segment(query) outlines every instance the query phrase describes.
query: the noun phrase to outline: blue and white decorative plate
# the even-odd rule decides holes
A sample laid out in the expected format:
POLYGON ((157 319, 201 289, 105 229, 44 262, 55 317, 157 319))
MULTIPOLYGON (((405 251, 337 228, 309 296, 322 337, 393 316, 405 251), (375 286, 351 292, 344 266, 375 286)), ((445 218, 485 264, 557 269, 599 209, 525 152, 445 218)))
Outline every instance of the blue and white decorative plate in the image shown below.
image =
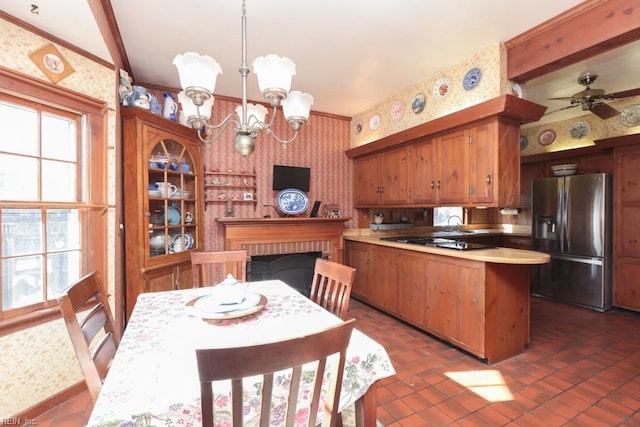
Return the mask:
POLYGON ((466 74, 463 80, 463 86, 465 90, 471 90, 475 88, 479 84, 482 74, 479 68, 476 67, 469 70, 466 74))
POLYGON ((179 208, 176 207, 172 205, 169 205, 167 211, 167 224, 170 225, 179 225, 181 222, 181 214, 179 208))
POLYGON ((412 102, 412 109, 415 114, 417 114, 421 113, 424 109, 426 101, 426 97, 423 93, 418 93, 414 98, 412 102))
POLYGON ((307 195, 301 190, 291 188, 283 190, 278 193, 276 203, 279 210, 285 214, 291 215, 295 215, 303 213, 308 209, 309 203, 307 195))
POLYGON ((522 135, 520 138, 520 149, 523 150, 527 147, 528 143, 528 139, 526 136, 522 135))
POLYGON ((585 137, 589 134, 590 130, 590 125, 585 122, 575 122, 569 129, 569 135, 574 139, 580 139, 585 137))

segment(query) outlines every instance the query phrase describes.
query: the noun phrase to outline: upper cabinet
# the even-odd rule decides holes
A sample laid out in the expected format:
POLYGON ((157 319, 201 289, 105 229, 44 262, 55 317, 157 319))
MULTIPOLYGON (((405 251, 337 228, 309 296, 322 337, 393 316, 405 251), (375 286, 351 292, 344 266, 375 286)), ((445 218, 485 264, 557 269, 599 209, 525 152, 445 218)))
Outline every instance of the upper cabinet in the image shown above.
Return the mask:
POLYGON ((413 143, 387 149, 354 159, 354 204, 356 208, 383 206, 483 206, 512 207, 518 205, 520 164, 519 151, 519 123, 495 118, 450 131, 427 137, 413 143))
POLYGON ((124 228, 126 259, 126 304, 128 317, 139 294, 143 292, 178 289, 191 287, 190 251, 203 248, 203 218, 202 145, 193 130, 144 110, 136 108, 122 108, 121 113, 123 122, 124 182, 124 228))

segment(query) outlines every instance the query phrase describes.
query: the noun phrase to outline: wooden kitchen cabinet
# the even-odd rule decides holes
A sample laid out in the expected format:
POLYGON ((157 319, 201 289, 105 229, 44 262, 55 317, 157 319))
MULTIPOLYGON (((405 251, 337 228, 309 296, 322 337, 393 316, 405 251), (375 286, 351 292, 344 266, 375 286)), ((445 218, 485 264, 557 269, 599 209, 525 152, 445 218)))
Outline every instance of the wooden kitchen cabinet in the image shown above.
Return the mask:
POLYGON ((464 205, 468 202, 469 186, 469 129, 464 129, 436 137, 435 141, 436 157, 435 187, 436 195, 436 203, 446 205, 464 205))
POLYGON ((428 267, 429 286, 427 288, 425 318, 425 322, 430 332, 458 346, 475 354, 484 354, 484 273, 480 263, 468 261, 460 261, 450 258, 440 257, 436 260, 431 258, 428 267))
POLYGON ((614 265, 613 288, 613 306, 640 311, 640 262, 640 148, 633 147, 620 148, 615 150, 614 205, 614 265))
POLYGON ((353 189, 354 195, 354 204, 356 207, 363 206, 377 206, 380 202, 380 161, 379 154, 375 154, 366 156, 360 158, 354 159, 353 165, 354 185, 353 189))
POLYGON ((411 147, 401 147, 354 160, 354 204, 358 206, 376 206, 403 205, 409 203, 409 160, 411 153, 411 147))
POLYGON ((546 178, 547 174, 546 171, 547 169, 545 163, 529 163, 521 165, 520 178, 520 208, 527 208, 531 207, 532 193, 532 183, 534 179, 546 178))
POLYGON ((400 250, 396 249, 392 249, 379 246, 371 246, 371 262, 369 268, 369 278, 371 283, 370 294, 370 303, 394 315, 398 315, 398 288, 399 284, 398 275, 398 263, 400 250))
POLYGON ((354 158, 354 206, 358 208, 382 206, 418 206, 422 207, 439 206, 474 206, 517 207, 519 199, 520 160, 519 155, 519 123, 496 119, 481 121, 469 126, 431 136, 427 136, 410 144, 385 149, 376 153, 354 158))
POLYGON ((428 263, 424 255, 409 251, 401 251, 398 261, 398 281, 402 283, 399 289, 399 307, 398 316, 412 324, 423 328, 427 326, 425 320, 425 311, 427 300, 427 293, 429 277, 427 267, 428 263))
POLYGON ((351 295, 356 298, 366 302, 370 300, 371 288, 371 282, 369 276, 371 261, 371 254, 370 245, 357 242, 345 241, 345 264, 357 270, 352 286, 351 295))
POLYGON ((203 216, 202 145, 194 130, 139 108, 122 108, 121 113, 123 124, 124 215, 125 265, 126 278, 125 291, 126 319, 130 315, 139 294, 145 292, 172 290, 193 287, 189 252, 203 248, 203 216))

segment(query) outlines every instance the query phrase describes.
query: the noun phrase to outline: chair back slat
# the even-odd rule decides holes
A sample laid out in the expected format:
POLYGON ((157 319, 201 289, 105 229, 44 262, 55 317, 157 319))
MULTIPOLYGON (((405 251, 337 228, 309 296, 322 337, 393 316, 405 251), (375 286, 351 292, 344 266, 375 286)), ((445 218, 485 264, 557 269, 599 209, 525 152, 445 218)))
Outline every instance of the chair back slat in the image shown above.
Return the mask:
POLYGON ((215 285, 223 280, 230 274, 235 278, 241 281, 246 281, 247 261, 247 250, 238 250, 234 251, 198 252, 191 252, 191 257, 193 280, 193 288, 215 285))
POLYGON ((302 372, 302 367, 307 364, 317 365, 309 406, 309 425, 314 427, 319 411, 323 413, 323 426, 334 426, 338 417, 338 405, 346 357, 346 351, 355 321, 351 319, 338 325, 314 334, 282 341, 243 347, 203 349, 195 350, 201 387, 201 401, 204 427, 214 426, 215 412, 213 382, 231 379, 232 389, 232 410, 233 426, 243 426, 243 378, 262 377, 260 417, 260 427, 269 427, 271 420, 271 405, 274 377, 274 373, 287 370, 291 371, 291 377, 287 399, 285 426, 294 426, 297 402, 300 391, 300 382, 306 376, 302 372), (327 388, 329 393, 322 396, 323 380, 327 377, 326 366, 328 362, 331 366, 327 388), (320 409, 320 400, 324 396, 324 404, 320 409))
POLYGON ((93 272, 81 278, 64 291, 58 298, 58 303, 90 394, 95 403, 102 387, 102 383, 107 373, 120 342, 120 333, 116 328, 112 313, 110 309, 107 294, 102 285, 97 272, 93 272), (80 313, 87 309, 87 314, 80 313), (99 342, 95 343, 100 338, 99 342))
POLYGON ((356 271, 354 268, 325 259, 317 257, 315 266, 310 298, 312 300, 334 314, 341 318, 344 318, 348 309, 352 284, 354 280, 356 271))

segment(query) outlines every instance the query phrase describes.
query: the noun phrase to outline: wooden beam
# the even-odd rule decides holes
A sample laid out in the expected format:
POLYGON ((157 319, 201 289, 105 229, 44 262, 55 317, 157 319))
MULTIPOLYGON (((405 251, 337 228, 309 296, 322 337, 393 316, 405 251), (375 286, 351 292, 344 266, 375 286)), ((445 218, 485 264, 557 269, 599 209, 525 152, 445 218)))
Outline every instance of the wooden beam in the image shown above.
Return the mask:
POLYGON ((505 42, 507 53, 507 78, 522 83, 583 60, 640 39, 640 3, 636 0, 588 0, 514 38, 505 42))

